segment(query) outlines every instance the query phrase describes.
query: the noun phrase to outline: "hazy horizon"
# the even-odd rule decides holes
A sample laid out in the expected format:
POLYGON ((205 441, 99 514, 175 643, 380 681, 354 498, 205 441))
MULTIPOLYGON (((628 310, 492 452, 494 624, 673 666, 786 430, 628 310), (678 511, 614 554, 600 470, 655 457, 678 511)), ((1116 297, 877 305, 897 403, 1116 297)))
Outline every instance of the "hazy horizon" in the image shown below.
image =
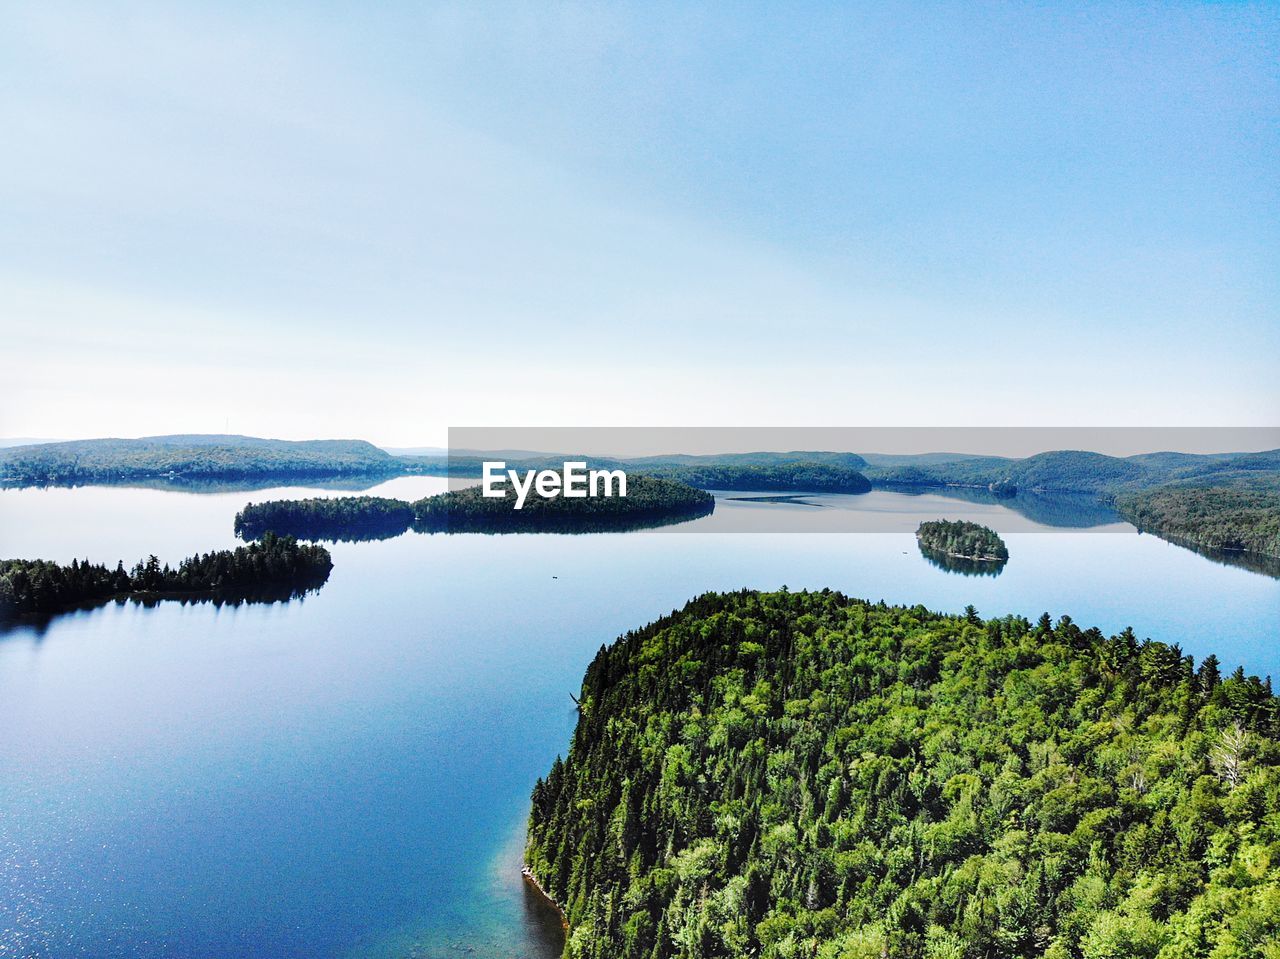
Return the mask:
MULTIPOLYGON (((624 459, 663 456, 711 456, 749 453, 846 452, 875 457, 942 455, 1021 458, 1047 452, 1081 450, 1123 457, 1165 452, 1196 454, 1252 453, 1280 449, 1280 427, 1254 428, 1086 427, 1082 428, 974 427, 953 428, 809 427, 630 427, 612 428, 544 427, 466 427, 451 429, 446 444, 403 446, 372 443, 378 448, 403 455, 422 453, 461 456, 483 453, 508 457, 582 455, 624 459)), ((137 437, 95 437, 18 441, 0 436, 0 448, 101 439, 161 439, 173 436, 225 437, 235 439, 370 441, 358 436, 261 437, 215 433, 211 434, 153 434, 137 437)))

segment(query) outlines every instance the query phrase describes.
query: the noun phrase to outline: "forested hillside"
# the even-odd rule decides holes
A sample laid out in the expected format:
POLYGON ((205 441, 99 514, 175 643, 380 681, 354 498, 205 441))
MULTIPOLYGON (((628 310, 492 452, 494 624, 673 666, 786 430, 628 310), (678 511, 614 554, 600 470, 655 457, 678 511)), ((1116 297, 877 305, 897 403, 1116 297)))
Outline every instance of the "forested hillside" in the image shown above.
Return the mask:
POLYGON ((33 445, 0 449, 0 482, 10 485, 69 485, 151 479, 162 476, 198 479, 250 479, 267 476, 292 476, 393 475, 404 470, 403 464, 395 457, 362 440, 287 441, 223 435, 178 435, 130 439, 101 439, 33 445))
POLYGON ((1117 498, 1116 505, 1121 513, 1140 529, 1183 544, 1214 550, 1245 551, 1271 557, 1280 557, 1280 489, 1192 487, 1172 486, 1138 492, 1117 498))
POLYGON ((1078 627, 1069 620, 956 617, 853 600, 832 592, 785 592, 712 594, 600 651, 581 685, 581 713, 569 752, 534 789, 527 852, 531 872, 564 908, 570 925, 567 955, 597 959, 760 957, 764 959, 983 959, 1048 956, 1057 959, 1274 959, 1280 952, 1280 714, 1269 685, 1237 672, 1224 678, 1213 656, 1198 665, 1176 647, 1078 627))
POLYGON ((634 468, 637 472, 678 481, 702 489, 723 489, 747 491, 783 491, 856 494, 868 492, 872 486, 863 474, 849 466, 827 463, 795 462, 764 465, 708 464, 691 465, 681 464, 662 465, 656 463, 634 468))
POLYGON ((1255 453, 1202 455, 1177 453, 1157 453, 1120 457, 1087 451, 1060 450, 1041 453, 1021 459, 982 456, 963 458, 931 456, 874 458, 864 472, 875 485, 938 486, 983 486, 1006 492, 1020 490, 1087 493, 1110 496, 1166 484, 1195 480, 1202 485, 1223 485, 1280 479, 1280 451, 1255 453))

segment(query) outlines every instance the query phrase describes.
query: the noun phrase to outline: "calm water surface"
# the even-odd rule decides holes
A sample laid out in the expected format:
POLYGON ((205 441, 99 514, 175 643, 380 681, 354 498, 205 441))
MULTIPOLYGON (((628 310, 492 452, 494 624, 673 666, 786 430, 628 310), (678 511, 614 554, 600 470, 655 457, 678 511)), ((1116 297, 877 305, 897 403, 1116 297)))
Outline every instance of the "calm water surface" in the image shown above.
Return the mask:
MULTIPOLYGON (((985 614, 1053 612, 1111 632, 1123 627, 1280 678, 1280 583, 1110 524, 1107 532, 1053 531, 1001 506, 878 491, 865 497, 821 498, 826 508, 735 501, 678 532, 579 536, 405 536, 381 542, 335 545, 333 577, 319 594, 276 606, 110 606, 0 633, 0 957, 378 957, 549 959, 558 954, 557 925, 522 888, 518 869, 529 788, 567 743, 574 719, 570 697, 598 646, 710 589, 833 587, 861 597, 957 610, 972 602, 985 614), (924 561, 911 533, 921 518, 977 518, 1005 534, 1012 560, 998 577, 948 574, 924 561), (815 531, 834 522, 881 531, 857 535, 724 533, 738 519, 773 521, 777 509, 810 510, 815 531)), ((200 494, 124 488, 0 491, 0 556, 132 562, 151 551, 170 563, 190 553, 234 545, 231 517, 246 501, 318 494, 300 489, 200 494)), ((373 493, 412 498, 443 489, 443 480, 406 477, 381 485, 373 493)))

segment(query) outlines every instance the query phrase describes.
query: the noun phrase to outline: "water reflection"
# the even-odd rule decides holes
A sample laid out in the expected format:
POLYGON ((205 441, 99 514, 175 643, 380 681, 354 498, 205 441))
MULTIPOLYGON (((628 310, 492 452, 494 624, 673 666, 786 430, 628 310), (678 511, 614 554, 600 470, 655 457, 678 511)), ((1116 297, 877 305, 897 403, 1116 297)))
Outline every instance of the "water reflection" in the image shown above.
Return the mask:
POLYGON ((956 556, 918 544, 922 556, 932 565, 940 569, 968 576, 977 576, 994 577, 999 576, 1007 564, 1008 560, 996 561, 982 561, 956 556))
POLYGON ((977 505, 991 505, 1007 508, 1043 526, 1058 528, 1084 529, 1126 522, 1110 504, 1094 495, 1074 493, 1038 493, 1020 490, 1014 495, 1001 495, 984 488, 950 487, 893 487, 893 491, 908 496, 935 495, 977 505))

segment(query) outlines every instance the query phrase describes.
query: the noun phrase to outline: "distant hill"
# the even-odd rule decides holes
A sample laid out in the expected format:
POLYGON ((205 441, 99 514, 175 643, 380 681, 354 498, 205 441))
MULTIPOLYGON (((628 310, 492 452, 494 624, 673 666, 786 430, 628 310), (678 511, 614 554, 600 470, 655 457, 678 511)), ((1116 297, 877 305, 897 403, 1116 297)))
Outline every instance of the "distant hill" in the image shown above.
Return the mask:
POLYGON ((1021 488, 1052 491, 1101 492, 1120 485, 1145 482, 1155 478, 1149 468, 1127 460, 1094 452, 1073 450, 1041 453, 1016 462, 1009 470, 1005 479, 1021 488))
POLYGON ((783 462, 767 464, 720 463, 714 462, 691 464, 656 464, 636 466, 628 461, 626 468, 630 471, 679 481, 703 490, 782 491, 858 494, 870 491, 872 487, 868 479, 855 468, 828 462, 783 462))
POLYGON ((981 458, 989 460, 1004 459, 1000 457, 977 457, 973 454, 944 452, 932 452, 934 453, 903 454, 864 453, 860 455, 868 466, 879 467, 936 466, 981 458))
POLYGON ((419 447, 393 447, 387 446, 380 448, 389 453, 396 456, 428 456, 433 457, 446 456, 450 453, 446 447, 427 446, 419 447))
POLYGON ((722 454, 669 454, 622 458, 500 450, 435 451, 384 450, 362 440, 291 441, 225 434, 177 434, 129 439, 114 438, 42 443, 0 448, 0 483, 11 485, 65 485, 120 482, 262 481, 277 478, 360 477, 371 478, 418 473, 479 476, 484 459, 505 459, 510 465, 559 467, 566 459, 588 459, 594 466, 675 479, 700 488, 864 492, 869 485, 893 487, 967 487, 989 490, 1004 497, 1024 492, 1089 494, 1108 501, 1119 495, 1165 485, 1262 489, 1280 488, 1280 451, 1197 455, 1168 451, 1120 457, 1082 450, 1049 451, 1022 458, 940 452, 908 455, 815 451, 762 451, 722 454))
POLYGON ((691 466, 773 466, 803 463, 845 467, 856 470, 862 469, 868 462, 856 453, 823 451, 803 451, 773 452, 759 451, 754 452, 719 454, 664 454, 641 457, 625 457, 620 460, 629 467, 680 465, 691 466))
POLYGON ((1198 481, 1203 485, 1238 485, 1280 481, 1280 451, 1203 455, 1168 452, 1119 457, 1094 452, 1065 450, 1045 452, 1021 459, 983 456, 932 462, 930 457, 870 457, 864 472, 875 485, 942 486, 983 486, 1008 492, 1019 490, 1088 493, 1106 496, 1168 483, 1198 481))
POLYGON ((111 438, 32 445, 0 449, 0 482, 10 485, 72 485, 150 479, 160 477, 206 479, 247 479, 272 476, 328 476, 384 474, 393 475, 403 471, 398 459, 362 440, 325 440, 291 441, 229 435, 171 435, 129 439, 111 438))

